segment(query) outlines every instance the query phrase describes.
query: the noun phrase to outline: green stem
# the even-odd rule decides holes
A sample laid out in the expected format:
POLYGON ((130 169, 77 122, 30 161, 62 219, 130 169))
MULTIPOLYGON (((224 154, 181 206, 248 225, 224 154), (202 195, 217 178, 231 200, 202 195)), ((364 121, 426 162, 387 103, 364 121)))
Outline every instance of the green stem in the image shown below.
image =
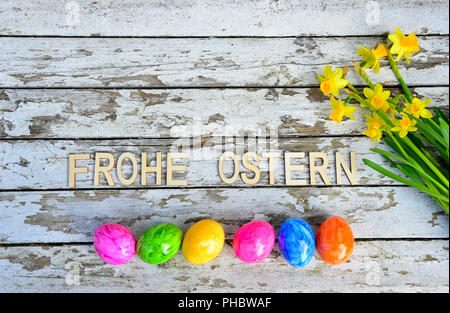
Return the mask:
POLYGON ((344 106, 346 106, 354 97, 350 95, 350 96, 347 97, 344 103, 344 106))
POLYGON ((405 158, 408 158, 408 155, 401 145, 397 140, 390 130, 386 131, 386 132, 391 139, 395 144, 401 153, 405 158))
POLYGON ((403 140, 412 150, 416 153, 439 178, 444 184, 448 189, 449 187, 449 182, 439 169, 437 169, 435 165, 420 151, 408 137, 404 137, 403 140))
POLYGON ((391 53, 389 51, 388 54, 388 60, 392 70, 397 79, 401 86, 406 96, 409 103, 411 103, 414 97, 413 96, 403 79, 399 71, 396 63, 391 53))
POLYGON ((347 86, 350 90, 351 90, 358 96, 362 98, 364 96, 349 82, 347 86))
POLYGON ((375 86, 371 81, 365 72, 361 67, 359 70, 357 70, 358 75, 362 78, 371 89, 374 89, 375 86))

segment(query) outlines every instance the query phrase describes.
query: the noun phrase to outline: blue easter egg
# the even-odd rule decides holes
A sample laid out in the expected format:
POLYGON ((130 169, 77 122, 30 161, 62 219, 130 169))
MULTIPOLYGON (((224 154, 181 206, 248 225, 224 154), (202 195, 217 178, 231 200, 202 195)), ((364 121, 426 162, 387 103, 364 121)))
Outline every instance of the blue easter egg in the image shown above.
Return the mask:
POLYGON ((292 218, 285 221, 281 226, 278 235, 279 248, 285 258, 292 266, 300 268, 306 266, 312 258, 315 248, 315 238, 314 233, 310 225, 302 219, 296 218, 292 218))

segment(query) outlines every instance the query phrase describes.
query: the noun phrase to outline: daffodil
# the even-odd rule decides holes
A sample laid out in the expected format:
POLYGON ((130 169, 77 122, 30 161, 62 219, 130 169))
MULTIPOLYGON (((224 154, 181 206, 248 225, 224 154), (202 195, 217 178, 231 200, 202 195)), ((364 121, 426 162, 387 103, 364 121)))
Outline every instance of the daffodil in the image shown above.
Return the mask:
POLYGON ((383 86, 379 83, 375 85, 374 89, 368 88, 364 88, 363 92, 365 96, 371 105, 377 109, 381 109, 385 112, 387 112, 390 108, 390 106, 387 100, 390 96, 390 91, 383 91, 383 86))
POLYGON ((368 128, 367 130, 363 132, 363 134, 371 138, 371 142, 373 143, 376 141, 380 141, 382 137, 382 130, 381 130, 377 128, 368 128))
POLYGON ((318 75, 318 79, 320 82, 320 90, 326 95, 332 94, 334 96, 339 96, 339 90, 347 86, 348 81, 342 78, 343 74, 343 69, 339 68, 333 71, 329 65, 326 65, 324 69, 323 76, 318 75))
POLYGON ((357 51, 357 53, 363 57, 363 59, 361 63, 361 67, 364 68, 369 68, 369 67, 375 70, 376 74, 378 74, 380 70, 380 66, 379 59, 388 55, 388 51, 387 50, 383 44, 379 44, 376 49, 372 49, 370 50, 362 46, 357 51))
POLYGON ((406 108, 405 111, 406 112, 412 115, 417 118, 421 117, 426 118, 432 118, 433 116, 431 112, 427 109, 426 108, 429 104, 431 101, 431 99, 429 99, 422 101, 421 100, 417 98, 413 98, 413 99, 412 103, 405 103, 406 108))
POLYGON ((414 33, 412 33, 407 36, 405 36, 399 28, 396 28, 396 34, 389 34, 388 38, 394 43, 390 49, 391 54, 397 54, 397 58, 396 61, 398 61, 404 56, 406 57, 408 65, 410 62, 409 58, 413 52, 418 52, 420 49, 418 43, 418 39, 414 33))
POLYGON ((393 118, 398 112, 395 105, 392 103, 388 102, 389 108, 387 111, 387 113, 390 113, 393 118))
POLYGON ((377 129, 381 128, 386 125, 386 124, 382 118, 376 113, 374 111, 373 116, 371 116, 368 114, 365 115, 365 117, 368 123, 367 122, 367 127, 370 128, 377 128, 377 129))
POLYGON ((383 120, 375 113, 374 113, 373 117, 367 114, 365 115, 367 122, 368 120, 367 126, 367 130, 363 132, 363 134, 371 138, 374 144, 375 140, 379 142, 381 139, 383 132, 382 128, 385 124, 383 120))
POLYGON ((402 138, 406 136, 409 132, 413 132, 417 130, 417 128, 413 126, 416 124, 416 120, 411 120, 408 116, 404 115, 403 114, 403 118, 401 120, 395 119, 393 121, 395 125, 395 127, 391 128, 391 131, 398 132, 399 132, 399 136, 402 138))
POLYGON ((339 98, 337 99, 332 96, 331 96, 330 100, 332 104, 331 109, 335 111, 329 116, 330 119, 338 123, 340 123, 343 117, 345 116, 351 119, 356 120, 351 114, 352 114, 356 111, 356 107, 345 105, 339 98))

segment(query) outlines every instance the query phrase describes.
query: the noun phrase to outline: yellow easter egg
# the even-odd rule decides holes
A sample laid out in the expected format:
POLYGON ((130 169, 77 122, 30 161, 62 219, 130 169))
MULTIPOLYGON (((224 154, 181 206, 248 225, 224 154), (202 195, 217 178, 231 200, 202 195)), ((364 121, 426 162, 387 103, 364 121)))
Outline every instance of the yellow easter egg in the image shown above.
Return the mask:
POLYGON ((223 247, 225 238, 224 230, 220 224, 213 220, 206 219, 198 222, 191 226, 186 233, 182 245, 182 253, 187 261, 193 264, 204 264, 214 259, 219 254, 223 247))

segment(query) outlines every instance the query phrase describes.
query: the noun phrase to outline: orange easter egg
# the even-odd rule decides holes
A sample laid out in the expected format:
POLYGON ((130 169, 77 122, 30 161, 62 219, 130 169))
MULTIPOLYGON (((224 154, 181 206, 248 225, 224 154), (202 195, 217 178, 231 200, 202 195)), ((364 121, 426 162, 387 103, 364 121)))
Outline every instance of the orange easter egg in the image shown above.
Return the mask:
POLYGON ((316 247, 319 254, 324 262, 334 265, 338 265, 348 260, 353 252, 354 244, 354 237, 351 229, 347 222, 341 217, 335 216, 329 218, 320 226, 316 236, 316 247))

